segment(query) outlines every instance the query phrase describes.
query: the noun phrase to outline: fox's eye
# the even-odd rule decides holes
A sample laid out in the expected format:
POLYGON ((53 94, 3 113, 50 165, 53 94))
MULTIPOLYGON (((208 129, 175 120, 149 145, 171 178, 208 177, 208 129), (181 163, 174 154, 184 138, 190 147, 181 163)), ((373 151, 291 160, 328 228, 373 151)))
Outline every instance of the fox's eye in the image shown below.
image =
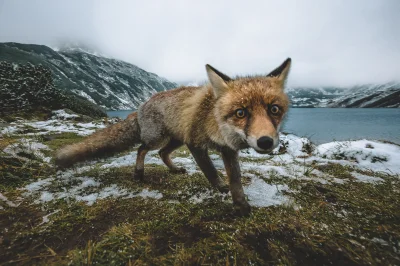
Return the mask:
POLYGON ((272 105, 270 108, 270 112, 275 115, 279 113, 280 109, 277 105, 272 105))
POLYGON ((236 117, 240 118, 244 118, 247 114, 246 110, 244 109, 237 109, 235 113, 236 117))

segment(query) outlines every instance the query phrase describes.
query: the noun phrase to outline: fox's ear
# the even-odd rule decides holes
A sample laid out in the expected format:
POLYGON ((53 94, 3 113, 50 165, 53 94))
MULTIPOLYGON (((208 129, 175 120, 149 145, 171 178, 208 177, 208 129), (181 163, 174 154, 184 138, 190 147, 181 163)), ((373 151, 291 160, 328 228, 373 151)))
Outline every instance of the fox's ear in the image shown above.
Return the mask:
POLYGON ((283 82, 284 84, 286 80, 290 70, 291 64, 291 58, 287 58, 282 64, 267 75, 267 77, 274 77, 283 82))
POLYGON ((207 63, 206 68, 207 74, 210 82, 213 88, 214 94, 217 99, 219 97, 228 89, 227 82, 231 81, 231 78, 219 71, 207 63))

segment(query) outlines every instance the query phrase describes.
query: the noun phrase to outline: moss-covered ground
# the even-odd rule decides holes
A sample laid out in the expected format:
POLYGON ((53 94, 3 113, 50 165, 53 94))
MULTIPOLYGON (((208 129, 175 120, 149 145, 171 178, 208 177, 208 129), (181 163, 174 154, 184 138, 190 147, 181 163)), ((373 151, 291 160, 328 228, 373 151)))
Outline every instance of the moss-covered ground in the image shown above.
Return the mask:
MULTIPOLYGON (((304 165, 304 178, 289 178, 275 174, 259 176, 267 183, 273 185, 285 185, 289 188, 282 193, 290 200, 284 204, 260 208, 254 207, 250 217, 239 217, 233 211, 230 198, 212 189, 202 174, 170 174, 165 166, 153 164, 146 165, 144 183, 137 182, 132 179, 133 166, 122 166, 105 170, 99 166, 94 166, 78 175, 92 178, 104 186, 116 184, 120 187, 138 191, 144 188, 161 192, 162 199, 136 197, 99 199, 90 206, 81 201, 59 199, 47 202, 37 202, 34 196, 27 196, 22 188, 32 182, 54 176, 56 171, 50 164, 44 164, 32 157, 24 160, 0 153, 0 192, 7 200, 0 200, 0 265, 400 265, 400 180, 398 176, 359 170, 335 163, 304 165), (384 182, 372 183, 357 182, 349 172, 355 172, 382 178, 384 182), (314 169, 344 182, 317 182, 314 169), (215 195, 198 202, 191 200, 192 196, 206 192, 215 195)), ((61 146, 79 141, 83 138, 72 133, 44 135, 37 137, 51 149, 43 152, 50 156, 61 146)), ((17 137, 3 137, 0 141, 0 150, 17 141, 17 137)), ((189 154, 184 147, 175 153, 183 158, 189 154)), ((261 164, 269 163, 259 158, 245 160, 261 164)), ((244 175, 243 182, 250 178, 244 175)))

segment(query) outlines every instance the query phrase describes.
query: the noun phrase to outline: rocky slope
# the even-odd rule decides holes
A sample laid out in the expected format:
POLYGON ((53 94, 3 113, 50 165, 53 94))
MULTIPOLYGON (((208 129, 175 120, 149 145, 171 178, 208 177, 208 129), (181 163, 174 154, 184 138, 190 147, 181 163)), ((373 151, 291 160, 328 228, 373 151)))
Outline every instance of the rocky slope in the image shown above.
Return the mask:
POLYGON ((52 110, 63 108, 68 108, 78 113, 87 115, 94 118, 107 116, 105 111, 98 106, 88 101, 84 98, 65 90, 61 90, 55 87, 53 82, 52 73, 49 69, 43 66, 35 66, 31 64, 19 65, 0 61, 0 116, 4 119, 11 116, 19 116, 28 117, 32 115, 49 116, 52 110))
POLYGON ((177 85, 152 73, 147 72, 134 65, 118 60, 103 57, 90 53, 78 48, 56 51, 46 46, 14 43, 0 43, 0 61, 5 61, 16 64, 23 64, 30 63, 47 67, 52 71, 55 86, 59 88, 72 92, 85 98, 92 102, 110 110, 133 109, 137 108, 141 103, 151 95, 157 92, 173 88, 177 85))

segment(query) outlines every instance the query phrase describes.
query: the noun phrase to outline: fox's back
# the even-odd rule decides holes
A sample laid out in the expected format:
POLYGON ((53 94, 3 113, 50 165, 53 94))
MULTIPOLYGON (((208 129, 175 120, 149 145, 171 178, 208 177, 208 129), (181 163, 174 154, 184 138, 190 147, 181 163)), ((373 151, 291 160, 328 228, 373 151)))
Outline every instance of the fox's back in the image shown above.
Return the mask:
POLYGON ((138 121, 143 135, 150 135, 156 132, 160 134, 169 134, 176 135, 175 137, 180 139, 183 138, 183 132, 181 122, 187 106, 186 102, 202 89, 201 87, 181 87, 171 90, 160 92, 154 95, 138 109, 138 121))

